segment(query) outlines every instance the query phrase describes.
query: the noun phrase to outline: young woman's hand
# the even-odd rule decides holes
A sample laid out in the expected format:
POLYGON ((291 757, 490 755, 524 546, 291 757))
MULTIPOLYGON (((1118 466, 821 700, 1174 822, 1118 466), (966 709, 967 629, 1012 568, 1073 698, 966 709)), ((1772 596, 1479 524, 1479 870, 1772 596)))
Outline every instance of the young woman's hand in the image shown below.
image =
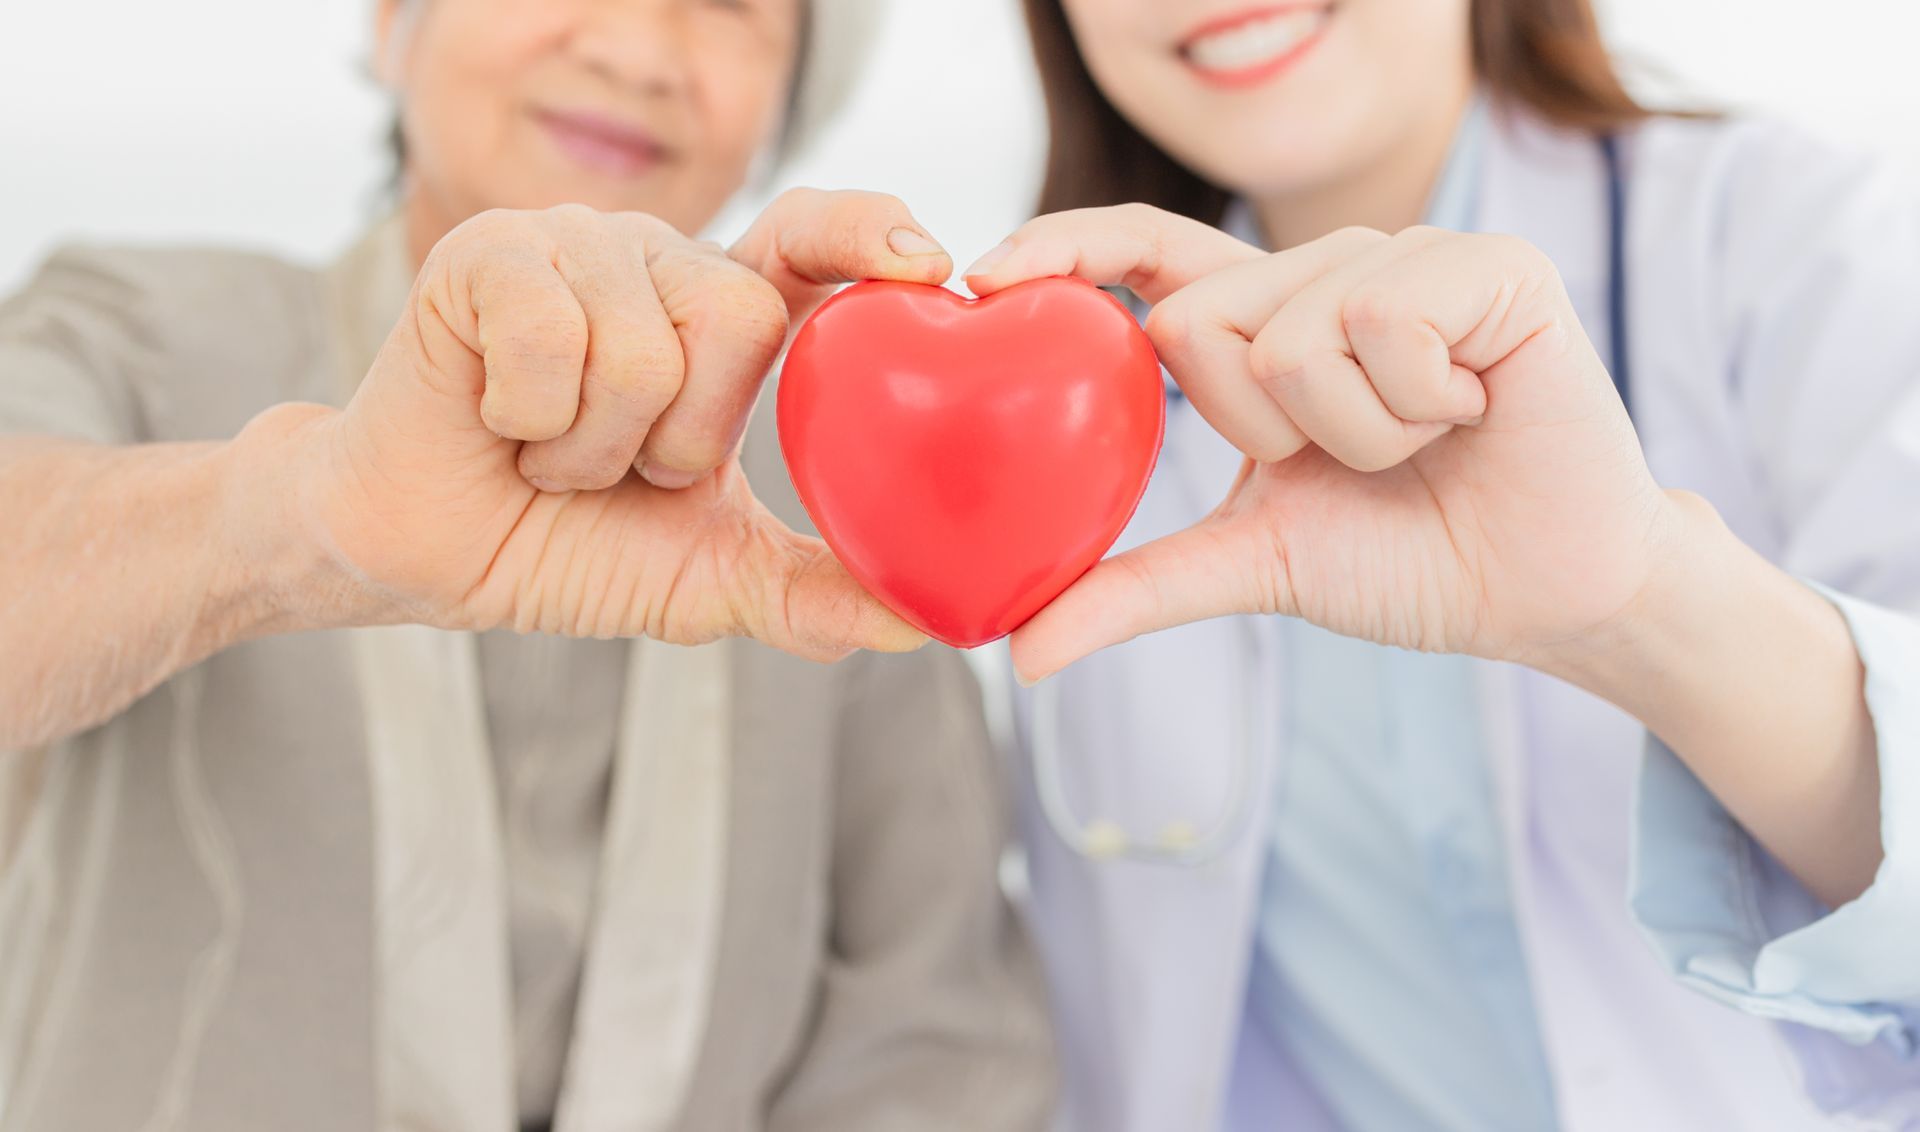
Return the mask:
POLYGON ((1052 273, 1129 286, 1154 306, 1145 326, 1167 368, 1206 419, 1249 458, 1220 508, 1193 528, 1102 562, 1013 636, 1015 662, 1025 678, 1038 679, 1091 651, 1153 629, 1226 613, 1292 614, 1344 634, 1394 645, 1535 662, 1554 650, 1582 647, 1632 608, 1679 546, 1692 504, 1656 486, 1610 378, 1580 327, 1552 263, 1519 239, 1414 228, 1395 236, 1347 229, 1286 252, 1268 255, 1210 228, 1141 205, 1045 216, 1027 225, 966 277, 976 294, 1052 273))
POLYGON ((641 214, 599 214, 583 207, 485 214, 456 229, 428 256, 406 312, 344 414, 306 406, 279 409, 254 426, 297 434, 312 459, 299 491, 298 512, 351 579, 349 597, 371 607, 356 616, 478 629, 501 625, 576 635, 645 635, 683 644, 743 633, 805 655, 829 657, 855 647, 910 648, 924 639, 857 586, 819 541, 789 531, 753 498, 739 470, 735 450, 758 391, 788 332, 790 307, 803 314, 840 280, 874 277, 940 282, 952 265, 896 200, 876 195, 799 192, 777 201, 731 256, 641 214))

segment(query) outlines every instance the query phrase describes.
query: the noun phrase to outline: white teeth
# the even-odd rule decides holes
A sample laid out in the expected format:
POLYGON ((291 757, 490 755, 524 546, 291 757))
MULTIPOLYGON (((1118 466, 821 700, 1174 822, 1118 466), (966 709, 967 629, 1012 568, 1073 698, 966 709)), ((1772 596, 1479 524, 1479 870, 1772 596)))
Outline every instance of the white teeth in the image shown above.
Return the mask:
POLYGON ((1228 30, 1195 39, 1187 47, 1187 56, 1200 69, 1224 72, 1242 70, 1269 62, 1286 54, 1320 30, 1328 15, 1326 9, 1297 9, 1241 24, 1228 30))

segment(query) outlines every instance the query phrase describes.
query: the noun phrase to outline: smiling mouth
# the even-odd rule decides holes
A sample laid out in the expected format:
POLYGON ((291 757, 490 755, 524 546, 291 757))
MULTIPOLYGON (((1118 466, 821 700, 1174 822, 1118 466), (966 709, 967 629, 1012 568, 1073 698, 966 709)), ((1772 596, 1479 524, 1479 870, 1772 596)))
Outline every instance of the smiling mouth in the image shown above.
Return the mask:
POLYGON ((1189 34, 1179 45, 1180 58, 1201 78, 1220 85, 1244 86, 1268 80, 1288 68, 1318 43, 1332 16, 1331 7, 1294 7, 1260 9, 1209 23, 1189 34))
POLYGON ((619 178, 633 178, 650 172, 669 158, 669 152, 645 130, 601 115, 540 109, 534 112, 535 119, 562 153, 591 171, 619 178))

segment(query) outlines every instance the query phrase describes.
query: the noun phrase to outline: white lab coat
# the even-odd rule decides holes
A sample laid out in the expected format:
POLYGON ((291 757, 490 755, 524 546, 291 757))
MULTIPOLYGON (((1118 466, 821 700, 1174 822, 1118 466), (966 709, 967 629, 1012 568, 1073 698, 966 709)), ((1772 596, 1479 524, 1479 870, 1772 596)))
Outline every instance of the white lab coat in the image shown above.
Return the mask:
MULTIPOLYGON (((1625 139, 1629 318, 1635 420, 1657 479, 1707 496, 1741 538, 1791 572, 1906 614, 1920 606, 1920 202, 1854 159, 1767 123, 1657 121, 1625 139)), ((1478 683, 1519 927, 1564 1129, 1642 1132, 1836 1127, 1827 1112, 1844 1112, 1872 1127, 1920 1127, 1920 1061, 1902 1062, 1884 1043, 1850 1044, 1818 1029, 1765 1022, 1749 1012, 1775 1006, 1708 986, 1735 1009, 1684 983, 1654 952, 1628 906, 1632 807, 1645 736, 1635 721, 1586 693, 1515 666, 1482 663, 1478 683)), ((1091 863, 1072 854, 1042 821, 1028 775, 1025 815, 1033 919, 1047 962, 1061 1028, 1070 1128, 1118 1132, 1245 1128, 1324 1128, 1310 1102, 1228 1088, 1241 1020, 1269 808, 1261 803, 1227 859, 1198 871, 1153 864, 1091 863)), ((1216 621, 1142 639, 1088 660, 1059 676, 1068 786, 1082 815, 1112 817, 1148 834, 1172 819, 1203 823, 1223 809, 1243 675, 1256 686, 1253 791, 1266 800, 1285 734, 1282 661, 1268 624, 1253 656, 1232 624, 1216 621)), ((1607 223, 1604 170, 1592 139, 1495 113, 1479 184, 1478 229, 1523 235, 1557 263, 1589 333, 1606 353, 1607 223)), ((1224 493, 1239 458, 1189 412, 1174 414, 1165 458, 1122 546, 1187 526, 1224 493)), ((1852 930, 1919 926, 1913 866, 1890 860, 1873 915, 1852 930)), ((1759 917, 1798 892, 1730 867, 1724 884, 1759 917)), ((1891 959, 1841 973, 1864 997, 1906 987, 1891 959)), ((1867 659, 1872 677, 1919 705, 1920 667, 1901 673, 1867 659)), ((1881 718, 1883 757, 1920 763, 1920 734, 1892 735, 1881 718)), ((1918 811, 1888 789, 1888 830, 1920 824, 1918 811)), ((1030 742, 1031 700, 1015 691, 1018 741, 1030 742)), ((1860 1033, 1844 1002, 1816 1005, 1860 1033)), ((1920 937, 1904 947, 1920 971, 1920 937)))

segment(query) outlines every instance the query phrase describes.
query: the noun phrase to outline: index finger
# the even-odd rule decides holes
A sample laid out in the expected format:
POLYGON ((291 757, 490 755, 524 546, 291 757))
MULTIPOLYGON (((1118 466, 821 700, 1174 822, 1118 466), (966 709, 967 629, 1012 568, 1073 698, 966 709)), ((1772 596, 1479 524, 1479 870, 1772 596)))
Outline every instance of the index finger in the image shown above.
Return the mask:
POLYGON ((1125 285, 1148 304, 1157 303, 1180 288, 1224 268, 1262 257, 1264 252, 1209 225, 1143 203, 1059 212, 1031 220, 965 272, 965 282, 980 297, 1030 279, 1056 275, 1071 275, 1102 286, 1125 285))
POLYGON ((784 342, 788 326, 787 309, 774 286, 714 248, 673 234, 654 239, 647 247, 647 272, 679 340, 685 359, 684 377, 673 398, 649 428, 635 463, 643 476, 658 487, 676 488, 692 484, 726 460, 737 445, 763 381, 784 342))

